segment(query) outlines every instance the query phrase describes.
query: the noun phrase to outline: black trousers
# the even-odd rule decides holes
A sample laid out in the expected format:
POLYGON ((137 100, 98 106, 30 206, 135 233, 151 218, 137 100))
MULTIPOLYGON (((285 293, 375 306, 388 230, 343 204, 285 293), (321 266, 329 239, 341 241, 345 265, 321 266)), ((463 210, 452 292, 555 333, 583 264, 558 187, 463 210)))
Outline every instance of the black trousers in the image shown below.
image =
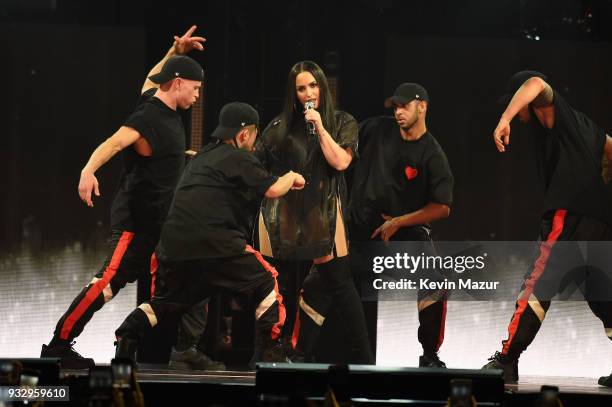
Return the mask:
MULTIPOLYGON (((431 355, 438 352, 444 340, 448 292, 444 290, 419 290, 417 296, 417 304, 419 323, 417 336, 425 354, 431 355)), ((430 235, 430 230, 422 226, 400 229, 392 236, 391 241, 405 241, 410 243, 415 252, 427 255, 437 255, 437 249, 430 235)), ((351 252, 355 259, 367 258, 368 253, 368 244, 374 242, 368 238, 377 227, 373 226, 355 228, 360 233, 355 233, 356 237, 362 239, 351 241, 351 252)), ((432 280, 443 279, 441 273, 437 276, 428 269, 424 276, 432 280)), ((357 270, 360 275, 368 276, 372 273, 371 269, 366 268, 357 270)))
MULTIPOLYGON (((102 267, 87 286, 77 295, 57 323, 54 334, 53 341, 58 342, 69 342, 80 335, 86 325, 97 311, 118 294, 125 286, 150 273, 152 283, 151 292, 155 290, 157 279, 157 262, 153 253, 159 237, 158 233, 138 233, 127 231, 113 230, 108 241, 108 255, 102 267)), ((179 341, 188 342, 201 335, 205 326, 205 312, 204 303, 188 311, 183 318, 179 330, 179 341)))
POLYGON ((584 295, 592 311, 602 322, 607 336, 612 340, 612 301, 608 301, 612 288, 612 284, 609 277, 612 273, 609 258, 610 254, 604 241, 612 240, 612 230, 605 223, 562 209, 547 213, 541 220, 540 241, 532 263, 526 274, 508 329, 508 338, 503 341, 502 355, 511 360, 516 360, 531 343, 539 330, 551 303, 550 299, 558 292, 563 292, 570 283, 575 286, 581 284, 584 288, 584 295))
POLYGON ((173 262, 160 262, 155 293, 151 300, 142 304, 131 313, 116 331, 116 337, 129 336, 140 340, 161 320, 173 314, 185 312, 217 292, 224 290, 232 292, 248 294, 256 305, 256 334, 261 342, 278 340, 285 318, 285 310, 276 280, 277 272, 258 252, 247 246, 247 251, 242 255, 226 258, 202 259, 173 262))
POLYGON ((313 354, 320 334, 321 328, 327 317, 332 310, 337 314, 337 319, 342 325, 345 336, 344 342, 349 354, 350 363, 371 364, 375 363, 374 357, 370 347, 366 323, 362 304, 350 272, 349 256, 344 256, 325 263, 314 265, 303 283, 301 292, 298 299, 298 311, 292 337, 292 345, 298 354, 303 355, 306 362, 312 361, 313 354))

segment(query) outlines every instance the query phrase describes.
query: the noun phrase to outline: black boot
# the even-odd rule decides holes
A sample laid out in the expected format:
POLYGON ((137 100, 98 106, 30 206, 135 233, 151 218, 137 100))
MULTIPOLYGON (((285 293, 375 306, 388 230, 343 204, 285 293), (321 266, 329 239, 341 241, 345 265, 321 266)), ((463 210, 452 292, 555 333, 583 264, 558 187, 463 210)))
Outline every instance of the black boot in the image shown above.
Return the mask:
POLYGON ((503 355, 499 352, 496 352, 493 356, 488 359, 490 362, 483 366, 482 369, 496 369, 504 371, 503 372, 504 383, 517 383, 519 378, 518 371, 518 359, 511 359, 503 355))
POLYGON ((294 346, 289 357, 296 363, 307 363, 314 362, 314 353, 320 334, 322 325, 332 304, 332 299, 326 292, 326 288, 324 285, 317 265, 313 264, 308 274, 302 284, 302 289, 299 295, 297 306, 298 310, 292 336, 292 340, 294 346))
POLYGON ((438 354, 434 352, 424 352, 424 354, 419 357, 419 367, 440 368, 446 368, 445 363, 439 359, 438 354))
MULTIPOLYGON (((314 351, 318 342, 321 330, 321 328, 303 308, 305 301, 302 295, 300 294, 298 316, 298 321, 294 325, 295 348, 291 351, 291 358, 294 362, 303 363, 309 363, 314 362, 314 351)), ((312 312, 316 312, 313 308, 308 305, 306 305, 312 312)))
POLYGON ((133 336, 125 335, 125 336, 118 338, 115 344, 116 348, 115 359, 129 359, 135 362, 136 360, 136 353, 138 345, 138 339, 133 336))
POLYGON ((118 340, 115 342, 116 350, 116 354, 115 358, 126 358, 136 362, 136 354, 138 342, 147 336, 147 334, 153 329, 145 312, 140 308, 136 308, 128 315, 121 325, 115 332, 115 336, 118 340))
POLYGON ((293 361, 288 357, 288 353, 286 347, 282 342, 278 340, 274 340, 267 343, 264 347, 262 354, 262 362, 290 363, 293 361))
POLYGON ((344 257, 336 258, 328 262, 316 265, 318 269, 326 294, 333 300, 332 306, 343 324, 346 332, 346 344, 350 353, 350 363, 363 364, 375 364, 375 360, 370 347, 362 302, 356 289, 350 272, 348 255, 344 257))
POLYGON ((249 368, 254 369, 257 362, 269 362, 290 363, 291 361, 287 356, 287 352, 280 340, 280 332, 273 333, 273 329, 279 321, 279 303, 276 301, 256 320, 255 327, 254 353, 249 364, 249 368))
POLYGON ((215 361, 201 351, 196 346, 192 346, 180 352, 174 346, 171 353, 168 367, 171 369, 186 370, 215 370, 213 371, 225 370, 226 368, 224 363, 215 361))
POLYGON ((40 356, 50 358, 59 358, 61 367, 64 369, 88 369, 95 366, 94 360, 91 358, 86 358, 82 356, 74 350, 73 346, 75 342, 57 340, 53 340, 47 345, 43 344, 42 347, 40 356))
POLYGON ((599 378, 598 384, 602 386, 611 387, 612 387, 612 373, 608 376, 604 376, 599 378))

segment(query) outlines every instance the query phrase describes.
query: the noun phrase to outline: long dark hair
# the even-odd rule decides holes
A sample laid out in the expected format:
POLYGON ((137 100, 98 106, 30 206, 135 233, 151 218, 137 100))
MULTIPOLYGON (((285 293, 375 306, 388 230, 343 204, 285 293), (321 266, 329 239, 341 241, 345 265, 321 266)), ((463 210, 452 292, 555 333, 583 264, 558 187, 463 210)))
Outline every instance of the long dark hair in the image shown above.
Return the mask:
POLYGON ((319 87, 319 103, 318 112, 320 113, 323 125, 328 132, 333 135, 335 131, 335 125, 334 114, 335 108, 326 76, 321 68, 314 61, 299 61, 290 69, 287 81, 285 99, 281 116, 281 133, 286 134, 296 122, 303 119, 303 107, 296 96, 296 77, 303 72, 308 72, 312 74, 316 81, 319 87))

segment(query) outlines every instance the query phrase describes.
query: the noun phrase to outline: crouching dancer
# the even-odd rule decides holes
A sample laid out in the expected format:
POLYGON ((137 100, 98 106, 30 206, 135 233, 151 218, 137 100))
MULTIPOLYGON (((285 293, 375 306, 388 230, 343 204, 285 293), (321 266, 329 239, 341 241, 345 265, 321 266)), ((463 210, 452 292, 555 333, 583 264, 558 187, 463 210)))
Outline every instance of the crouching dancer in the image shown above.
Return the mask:
POLYGON ((207 145, 192 159, 179 182, 170 211, 162 229, 160 241, 156 252, 160 263, 156 291, 151 301, 143 303, 130 314, 116 331, 117 340, 116 357, 134 358, 137 343, 161 320, 173 313, 180 313, 220 289, 249 294, 254 299, 256 324, 255 351, 252 361, 284 361, 278 341, 285 318, 285 310, 276 280, 277 272, 247 243, 261 198, 279 198, 290 190, 303 188, 305 182, 302 176, 291 171, 279 177, 270 175, 251 152, 257 136, 258 112, 248 104, 234 102, 224 106, 220 113, 219 124, 211 136, 217 141, 207 145))

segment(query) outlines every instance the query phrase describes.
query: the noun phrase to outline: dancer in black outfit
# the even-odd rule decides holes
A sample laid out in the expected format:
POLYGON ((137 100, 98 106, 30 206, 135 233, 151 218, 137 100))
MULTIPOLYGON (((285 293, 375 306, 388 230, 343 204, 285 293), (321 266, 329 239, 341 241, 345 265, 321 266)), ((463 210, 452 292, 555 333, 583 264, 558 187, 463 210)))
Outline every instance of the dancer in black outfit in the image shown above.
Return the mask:
MULTIPOLYGON (((98 182, 94 173, 118 152, 122 152, 124 168, 111 210, 111 236, 109 242, 109 254, 103 266, 93 279, 77 296, 58 322, 50 344, 42 346, 41 357, 60 357, 64 368, 85 368, 93 365, 93 359, 83 357, 73 350, 72 341, 80 334, 95 312, 114 297, 127 283, 149 274, 154 250, 177 183, 184 167, 185 157, 185 131, 177 109, 187 109, 197 100, 204 76, 201 66, 194 60, 184 55, 193 49, 203 50, 204 37, 192 36, 197 26, 193 26, 181 37, 174 37, 174 43, 165 56, 149 73, 142 89, 142 94, 137 107, 118 131, 95 150, 81 173, 79 185, 79 196, 89 207, 93 206, 92 195, 100 196, 98 182)), ((190 351, 190 358, 204 362, 211 361, 203 353, 190 351)), ((179 337, 189 330, 187 326, 181 326, 179 337)), ((194 308, 193 313, 203 313, 202 309, 194 308)))
POLYGON ((304 177, 290 170, 279 178, 267 172, 251 152, 257 135, 258 114, 250 105, 235 102, 224 106, 220 114, 219 124, 212 136, 219 142, 208 144, 191 160, 179 183, 166 221, 162 229, 160 241, 156 254, 160 263, 157 289, 151 301, 143 303, 130 314, 116 331, 117 341, 116 356, 133 358, 136 346, 158 322, 171 314, 183 312, 212 294, 223 289, 252 296, 255 306, 256 345, 253 361, 285 361, 283 354, 274 353, 282 349, 277 344, 285 318, 285 310, 276 280, 277 272, 248 243, 258 206, 264 196, 270 199, 279 198, 292 189, 304 188, 304 177))
MULTIPOLYGON (((422 241, 419 252, 435 255, 435 249, 431 236, 431 223, 449 216, 452 202, 453 178, 445 153, 426 126, 426 115, 429 102, 428 92, 420 85, 413 83, 402 83, 385 102, 386 108, 393 108, 394 117, 376 117, 368 119, 361 123, 359 132, 361 157, 354 170, 350 202, 350 219, 349 228, 352 252, 367 250, 367 243, 375 239, 386 241, 422 241)), ((418 305, 419 323, 418 338, 423 348, 423 354, 419 359, 419 367, 446 367, 437 354, 444 338, 446 310, 446 293, 439 290, 433 291, 420 290, 418 305)))
MULTIPOLYGON (((607 193, 603 174, 602 158, 607 157, 608 163, 612 157, 612 138, 586 115, 574 109, 547 82, 546 75, 535 71, 520 71, 510 79, 504 101, 508 104, 493 134, 493 140, 499 152, 504 152, 510 141, 510 123, 516 115, 522 123, 529 124, 536 139, 538 173, 545 192, 540 231, 540 247, 535 260, 526 275, 508 329, 508 338, 502 342, 502 350, 494 354, 483 368, 492 369, 503 369, 506 382, 518 382, 518 358, 534 339, 550 306, 550 298, 556 293, 549 291, 558 287, 568 264, 587 264, 577 244, 567 244, 573 241, 589 242, 612 240, 612 204, 607 193)), ((608 280, 599 278, 600 274, 587 270, 584 276, 587 300, 592 311, 603 323, 606 335, 612 340, 612 302, 602 301, 599 295, 593 295, 594 290, 605 290, 612 293, 612 286, 608 280), (589 301, 589 295, 596 299, 589 301)), ((589 260, 607 254, 598 252, 599 246, 588 244, 589 260)))

